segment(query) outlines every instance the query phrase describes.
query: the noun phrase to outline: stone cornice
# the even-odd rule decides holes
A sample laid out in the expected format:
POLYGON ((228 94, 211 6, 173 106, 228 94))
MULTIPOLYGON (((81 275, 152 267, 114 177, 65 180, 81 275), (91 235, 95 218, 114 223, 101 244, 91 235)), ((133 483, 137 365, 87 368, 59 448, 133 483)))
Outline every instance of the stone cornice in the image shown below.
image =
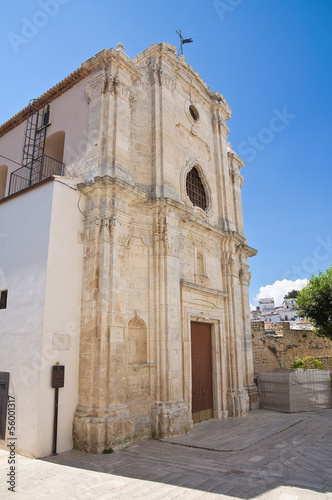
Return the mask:
POLYGON ((258 251, 255 249, 246 244, 242 243, 237 247, 240 252, 245 255, 246 258, 255 256, 256 255, 258 251))
POLYGON ((109 187, 115 187, 121 190, 127 190, 127 199, 129 199, 129 192, 133 199, 139 197, 146 202, 147 198, 147 194, 142 190, 123 180, 116 177, 112 177, 107 175, 102 177, 96 177, 92 180, 80 183, 77 187, 84 195, 92 193, 97 189, 106 189, 109 187))
POLYGON ((200 292, 204 292, 206 294, 211 295, 215 295, 224 297, 228 297, 229 293, 224 291, 215 289, 207 288, 185 280, 181 278, 180 283, 180 285, 185 288, 194 289, 200 292))
POLYGON ((79 183, 77 187, 84 195, 91 193, 96 189, 104 189, 107 185, 112 186, 116 186, 122 190, 127 190, 127 198, 130 192, 132 199, 139 197, 142 201, 153 208, 156 204, 160 205, 164 205, 164 208, 171 207, 181 212, 179 216, 183 223, 198 225, 203 228, 209 230, 211 235, 215 235, 223 239, 226 243, 226 240, 232 243, 234 247, 240 250, 249 257, 256 255, 257 251, 248 245, 245 237, 234 231, 225 231, 207 222, 208 216, 203 213, 198 215, 193 209, 187 206, 182 202, 177 201, 170 198, 149 198, 145 191, 120 179, 108 176, 96 177, 93 180, 79 183))
POLYGON ((238 169, 241 169, 244 165, 245 162, 239 157, 235 151, 231 149, 231 145, 229 142, 227 145, 227 154, 229 159, 231 163, 235 162, 238 169))

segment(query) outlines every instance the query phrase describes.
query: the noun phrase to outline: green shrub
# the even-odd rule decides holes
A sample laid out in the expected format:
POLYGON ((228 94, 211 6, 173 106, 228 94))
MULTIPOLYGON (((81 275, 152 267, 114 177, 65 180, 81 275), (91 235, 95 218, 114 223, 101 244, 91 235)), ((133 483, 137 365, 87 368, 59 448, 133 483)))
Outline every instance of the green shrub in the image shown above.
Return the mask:
POLYGON ((295 360, 292 366, 293 369, 316 369, 320 370, 324 369, 323 364, 321 361, 310 356, 308 356, 303 358, 303 359, 299 358, 295 360))

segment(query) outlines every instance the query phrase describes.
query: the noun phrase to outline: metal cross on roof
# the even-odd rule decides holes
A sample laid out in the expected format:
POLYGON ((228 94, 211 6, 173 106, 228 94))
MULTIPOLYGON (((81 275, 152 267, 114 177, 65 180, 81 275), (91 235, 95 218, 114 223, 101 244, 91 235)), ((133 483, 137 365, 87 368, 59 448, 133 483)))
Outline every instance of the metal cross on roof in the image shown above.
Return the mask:
POLYGON ((181 30, 177 31, 176 29, 176 33, 179 35, 180 39, 180 47, 178 52, 178 56, 183 55, 183 44, 190 43, 194 42, 192 38, 185 39, 182 37, 181 30))

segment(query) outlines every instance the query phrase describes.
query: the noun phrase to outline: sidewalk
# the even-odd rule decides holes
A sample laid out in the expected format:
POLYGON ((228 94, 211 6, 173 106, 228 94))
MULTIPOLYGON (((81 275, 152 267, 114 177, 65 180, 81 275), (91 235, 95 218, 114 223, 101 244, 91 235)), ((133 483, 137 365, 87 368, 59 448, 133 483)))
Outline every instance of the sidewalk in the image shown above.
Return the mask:
POLYGON ((138 442, 125 450, 108 455, 93 455, 75 451, 64 452, 55 457, 48 457, 42 460, 34 460, 19 456, 17 465, 16 492, 7 491, 8 453, 0 450, 0 499, 8 499, 129 499, 221 499, 237 498, 241 499, 298 500, 332 499, 332 409, 301 413, 286 414, 263 410, 255 410, 245 417, 206 421, 195 425, 190 434, 182 437, 166 439, 162 441, 148 440, 138 442))

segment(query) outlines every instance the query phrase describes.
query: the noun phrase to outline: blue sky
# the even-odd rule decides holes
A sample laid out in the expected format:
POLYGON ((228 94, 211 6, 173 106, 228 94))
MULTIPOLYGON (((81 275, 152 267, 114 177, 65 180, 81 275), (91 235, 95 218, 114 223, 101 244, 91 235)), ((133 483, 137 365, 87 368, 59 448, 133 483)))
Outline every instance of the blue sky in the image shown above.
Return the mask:
POLYGON ((242 191, 245 231, 249 244, 258 250, 257 256, 249 260, 252 274, 250 297, 252 305, 257 295, 281 294, 293 285, 282 280, 303 280, 332 264, 331 186, 332 176, 330 150, 332 131, 332 4, 331 0, 170 0, 166 2, 131 0, 114 1, 98 0, 13 0, 3 4, 0 22, 2 67, 0 107, 0 123, 4 122, 29 103, 30 99, 37 97, 77 68, 83 62, 105 48, 115 47, 119 41, 123 42, 127 55, 133 57, 155 42, 165 42, 178 45, 176 30, 181 29, 184 36, 193 38, 195 43, 184 46, 186 60, 202 77, 211 89, 223 93, 234 113, 228 123, 232 147, 246 162, 242 171, 245 181, 242 191))

